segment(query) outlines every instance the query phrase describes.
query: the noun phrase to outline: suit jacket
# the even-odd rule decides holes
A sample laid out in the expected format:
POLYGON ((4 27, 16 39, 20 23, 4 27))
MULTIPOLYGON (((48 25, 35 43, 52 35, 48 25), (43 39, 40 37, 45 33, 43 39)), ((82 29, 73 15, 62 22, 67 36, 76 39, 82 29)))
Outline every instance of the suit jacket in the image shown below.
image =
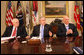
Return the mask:
MULTIPOLYGON (((27 35, 27 33, 25 27, 25 26, 20 27, 22 26, 18 27, 17 30, 17 36, 24 37, 28 36, 27 35)), ((1 36, 3 37, 7 37, 11 36, 12 32, 13 26, 8 26, 10 27, 7 27, 3 35, 1 36)))
MULTIPOLYGON (((31 37, 34 36, 39 36, 40 32, 40 25, 36 25, 35 27, 34 25, 33 31, 31 35, 31 37)), ((44 37, 51 37, 49 35, 49 31, 51 31, 51 29, 49 25, 47 24, 45 24, 44 29, 44 37)))
POLYGON ((63 37, 69 36, 73 36, 74 37, 78 36, 77 28, 76 28, 74 24, 69 23, 69 29, 72 29, 73 33, 74 34, 70 34, 66 35, 66 32, 67 30, 64 24, 62 23, 58 25, 60 26, 59 27, 57 33, 56 33, 58 37, 65 36, 63 37))

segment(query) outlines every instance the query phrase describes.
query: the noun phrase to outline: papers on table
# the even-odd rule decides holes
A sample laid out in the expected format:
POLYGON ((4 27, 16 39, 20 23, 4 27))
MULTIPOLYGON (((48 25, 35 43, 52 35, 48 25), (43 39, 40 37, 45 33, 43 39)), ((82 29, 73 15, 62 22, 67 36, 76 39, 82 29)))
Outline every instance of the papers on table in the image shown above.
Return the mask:
POLYGON ((41 37, 37 36, 30 38, 33 39, 40 39, 41 41, 41 37))
POLYGON ((73 47, 73 50, 78 54, 83 54, 83 50, 79 47, 73 47))
POLYGON ((38 37, 33 37, 30 39, 41 39, 38 37))
POLYGON ((1 37, 1 41, 2 41, 14 38, 15 37, 1 37))
POLYGON ((20 43, 27 43, 27 41, 23 41, 20 43))
POLYGON ((12 39, 16 37, 14 36, 12 37, 1 37, 1 44, 5 44, 3 43, 8 42, 9 39, 12 39))

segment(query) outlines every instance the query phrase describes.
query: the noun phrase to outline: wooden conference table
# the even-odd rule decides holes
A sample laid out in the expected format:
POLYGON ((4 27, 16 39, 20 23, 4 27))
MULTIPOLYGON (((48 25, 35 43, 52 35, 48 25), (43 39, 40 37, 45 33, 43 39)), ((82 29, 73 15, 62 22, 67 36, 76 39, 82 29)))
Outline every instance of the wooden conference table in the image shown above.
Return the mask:
POLYGON ((29 42, 25 43, 20 43, 22 40, 23 39, 20 39, 19 44, 19 48, 17 49, 13 49, 11 45, 10 46, 10 42, 8 43, 1 44, 1 54, 67 54, 70 53, 65 51, 64 41, 65 43, 65 38, 64 37, 62 38, 61 37, 53 39, 51 44, 52 52, 46 52, 45 49, 45 42, 44 44, 40 44, 40 42, 37 43, 39 44, 29 44, 29 42))

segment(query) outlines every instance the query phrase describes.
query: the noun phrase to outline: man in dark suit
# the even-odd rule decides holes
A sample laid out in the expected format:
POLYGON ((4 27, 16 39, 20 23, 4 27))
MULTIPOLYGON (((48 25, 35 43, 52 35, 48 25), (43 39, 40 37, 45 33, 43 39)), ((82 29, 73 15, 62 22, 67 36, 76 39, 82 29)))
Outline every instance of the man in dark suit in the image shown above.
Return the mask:
POLYGON ((66 16, 64 16, 63 19, 63 23, 59 25, 59 26, 57 34, 58 37, 63 37, 61 36, 66 37, 68 37, 66 36, 74 38, 78 36, 77 28, 76 28, 74 24, 69 23, 69 18, 66 16))
POLYGON ((15 18, 12 20, 13 26, 8 26, 5 31, 3 35, 1 36, 4 37, 8 37, 12 36, 13 38, 13 36, 17 37, 17 36, 29 38, 29 36, 27 36, 27 32, 26 31, 25 26, 21 26, 23 27, 19 26, 19 20, 16 18, 15 18))
POLYGON ((57 36, 64 38, 65 36, 66 40, 64 40, 65 42, 65 51, 68 52, 70 53, 68 54, 72 54, 73 52, 72 48, 75 46, 75 42, 74 44, 75 39, 78 35, 77 29, 74 24, 69 23, 69 19, 68 16, 64 16, 63 19, 63 23, 59 25, 58 32, 57 31, 57 36))
POLYGON ((50 26, 48 24, 47 25, 45 21, 46 21, 45 17, 41 17, 39 21, 41 23, 38 25, 34 26, 33 33, 32 31, 31 37, 34 36, 39 36, 39 37, 44 39, 44 37, 48 37, 48 38, 52 36, 52 34, 50 26))

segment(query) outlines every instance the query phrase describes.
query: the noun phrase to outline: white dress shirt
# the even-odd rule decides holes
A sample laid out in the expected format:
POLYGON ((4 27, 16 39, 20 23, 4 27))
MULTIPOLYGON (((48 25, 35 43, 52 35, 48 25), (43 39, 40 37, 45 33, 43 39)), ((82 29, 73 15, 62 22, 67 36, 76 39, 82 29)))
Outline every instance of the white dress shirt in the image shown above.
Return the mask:
MULTIPOLYGON (((65 27, 68 32, 69 27, 70 26, 65 24, 65 27)), ((66 34, 67 36, 67 33, 66 34)))
POLYGON ((70 26, 65 24, 65 26, 68 32, 69 27, 70 26))

